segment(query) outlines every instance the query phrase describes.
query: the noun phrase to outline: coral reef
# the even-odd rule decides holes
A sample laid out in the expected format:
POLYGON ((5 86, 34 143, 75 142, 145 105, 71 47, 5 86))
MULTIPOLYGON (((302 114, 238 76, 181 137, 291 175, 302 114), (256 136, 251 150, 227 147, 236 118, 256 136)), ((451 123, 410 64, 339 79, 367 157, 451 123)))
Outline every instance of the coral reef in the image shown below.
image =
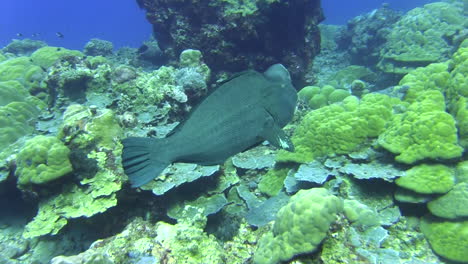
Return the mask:
POLYGON ((430 4, 401 16, 385 6, 351 20, 347 27, 320 25, 322 51, 310 69, 310 62, 318 47, 317 23, 321 18, 318 2, 269 0, 253 1, 222 0, 217 2, 138 0, 161 37, 144 42, 140 49, 126 48, 113 52, 111 43, 95 39, 90 41, 82 52, 18 39, 0 51, 0 207, 4 208, 0 222, 0 263, 229 263, 435 263, 468 263, 465 247, 467 240, 468 163, 464 152, 468 144, 468 44, 460 15, 460 0, 430 4), (304 77, 310 82, 298 93, 302 101, 292 122, 285 127, 285 133, 292 136, 296 152, 277 151, 265 142, 231 158, 218 167, 174 163, 156 179, 139 189, 131 188, 121 166, 121 139, 127 136, 164 137, 214 88, 233 76, 223 72, 267 67, 273 60, 286 62, 297 80, 304 77), (285 33, 286 22, 294 12, 291 25, 300 30, 285 33), (200 23, 190 25, 196 16, 200 23), (276 33, 265 33, 272 27, 276 33))

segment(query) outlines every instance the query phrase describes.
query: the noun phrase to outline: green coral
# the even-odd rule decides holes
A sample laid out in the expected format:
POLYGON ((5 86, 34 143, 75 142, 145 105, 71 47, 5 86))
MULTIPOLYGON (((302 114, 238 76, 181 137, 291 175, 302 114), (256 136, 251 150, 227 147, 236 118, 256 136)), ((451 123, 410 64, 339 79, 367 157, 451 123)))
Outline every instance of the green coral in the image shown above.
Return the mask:
POLYGON ((113 111, 107 109, 94 116, 93 121, 86 125, 85 129, 89 134, 93 135, 94 139, 97 143, 98 147, 105 147, 111 149, 116 146, 116 142, 121 138, 123 132, 113 111))
POLYGON ((34 64, 44 68, 48 68, 52 66, 56 61, 63 57, 73 56, 76 57, 83 57, 84 55, 79 51, 73 50, 69 50, 64 48, 58 47, 54 47, 46 46, 48 47, 43 47, 37 50, 31 54, 30 59, 34 64))
POLYGON ((8 81, 1 81, 0 84, 0 107, 8 104, 9 103, 16 101, 24 101, 25 98, 29 96, 28 92, 20 82, 15 80, 10 80, 8 81))
POLYGON ((445 90, 449 83, 450 77, 450 73, 446 70, 448 70, 448 63, 434 63, 424 67, 418 68, 412 71, 404 76, 399 83, 400 86, 405 86, 409 87, 405 97, 405 101, 412 103, 419 97, 420 93, 430 90, 436 90, 442 93, 445 93, 445 90))
POLYGON ((425 5, 423 8, 416 8, 410 11, 396 23, 388 35, 387 40, 380 54, 380 60, 377 66, 385 72, 399 74, 405 74, 418 67, 425 66, 431 63, 443 61, 449 57, 451 53, 450 39, 454 39, 459 32, 464 28, 465 19, 463 13, 463 4, 455 1, 451 3, 443 2, 438 2, 425 5))
MULTIPOLYGON (((455 119, 458 130, 458 138, 460 146, 464 147, 468 147, 468 106, 467 102, 468 90, 465 88, 468 87, 468 40, 465 40, 449 61, 441 63, 434 63, 427 66, 416 69, 404 76, 400 82, 398 89, 408 89, 404 100, 409 103, 414 103, 419 100, 418 98, 427 91, 438 91, 445 95, 445 101, 447 110, 455 119)), ((438 109, 444 112, 446 108, 438 107, 438 109)))
MULTIPOLYGON (((32 221, 27 224, 22 236, 28 238, 32 238, 49 234, 54 235, 58 233, 67 223, 69 219, 81 217, 90 217, 96 214, 103 212, 117 204, 116 192, 121 189, 121 181, 120 177, 110 170, 104 168, 107 158, 100 161, 99 171, 91 178, 82 180, 79 184, 67 183, 61 192, 49 198, 42 201, 39 205, 39 211, 32 221)), ((101 156, 106 156, 106 153, 99 152, 101 156)), ((98 154, 94 153, 90 157, 98 154)))
POLYGON ((458 163, 456 168, 455 175, 456 181, 459 183, 464 182, 468 182, 468 161, 463 161, 459 163, 458 163))
POLYGON ((405 175, 399 178, 395 181, 398 186, 411 190, 415 192, 423 194, 444 193, 448 192, 454 185, 455 179, 454 169, 444 165, 440 164, 431 165, 427 164, 421 164, 414 167, 406 171, 405 175))
POLYGON ((45 106, 39 99, 30 96, 23 99, 25 101, 15 101, 0 107, 0 148, 5 148, 20 138, 34 131, 34 121, 45 106))
POLYGON ((460 157, 464 149, 458 145, 457 128, 456 130, 455 121, 451 115, 445 112, 445 106, 444 97, 438 90, 428 90, 422 92, 408 108, 406 112, 394 115, 389 123, 388 128, 378 137, 378 143, 383 147, 393 153, 397 154, 396 160, 403 163, 411 164, 417 161, 425 159, 448 159, 460 157))
POLYGON ((442 220, 431 216, 427 216, 422 219, 420 228, 431 245, 432 249, 439 255, 450 260, 466 263, 468 262, 468 250, 466 250, 466 245, 468 245, 468 221, 460 221, 458 222, 442 220))
POLYGON ((262 176, 258 185, 258 189, 263 193, 269 196, 275 196, 280 192, 283 187, 283 183, 288 173, 289 169, 290 168, 284 168, 280 169, 273 169, 269 170, 266 174, 262 176))
POLYGON ((123 132, 113 111, 109 109, 94 109, 92 110, 85 106, 76 104, 68 106, 63 116, 63 122, 58 135, 62 139, 67 143, 71 143, 82 148, 90 145, 94 145, 98 147, 103 147, 109 149, 114 149, 118 145, 118 140, 121 136, 123 132))
POLYGON ((291 259, 295 255, 303 253, 309 253, 315 251, 326 236, 330 226, 334 222, 336 217, 343 209, 343 201, 332 195, 325 188, 315 188, 307 190, 301 190, 292 197, 287 205, 281 208, 276 217, 272 232, 267 233, 259 240, 258 247, 254 256, 254 263, 259 264, 272 264, 291 259))
MULTIPOLYGON (((455 185, 452 190, 440 197, 428 203, 428 207, 432 214, 443 218, 454 219, 465 217, 468 217, 468 182, 463 182, 455 185)), ((437 184, 437 182, 434 183, 437 184)))
MULTIPOLYGON (((93 186, 88 186, 88 188, 81 188, 76 185, 72 185, 68 184, 64 189, 62 194, 58 194, 50 198, 43 201, 39 204, 39 211, 32 221, 27 224, 23 233, 23 238, 32 238, 50 234, 51 235, 55 235, 68 223, 68 219, 83 217, 89 217, 103 212, 117 204, 117 199, 114 192, 109 196, 103 196, 95 197, 93 186)), ((105 186, 98 186, 98 190, 102 188, 108 188, 105 186)), ((101 177, 104 175, 97 175, 94 177, 101 177)), ((111 176, 115 178, 115 174, 111 176)))
POLYGON ((18 154, 16 162, 17 165, 15 173, 18 177, 18 185, 40 184, 44 184, 64 176, 72 172, 73 168, 69 160, 69 155, 70 151, 60 140, 55 137, 49 136, 45 136, 39 135, 27 141, 24 146, 18 154))
POLYGON ((324 106, 335 103, 343 101, 346 97, 350 95, 350 93, 343 89, 336 89, 330 85, 326 85, 321 88, 317 86, 307 86, 302 89, 298 92, 298 96, 301 101, 307 102, 309 106, 313 109, 317 109, 324 106))
POLYGON ((26 227, 23 236, 27 238, 31 238, 49 234, 57 234, 70 219, 81 217, 90 217, 96 214, 104 212, 117 204, 116 194, 122 187, 122 178, 123 174, 119 159, 122 147, 115 137, 120 137, 120 128, 111 110, 107 109, 93 109, 80 105, 72 105, 67 108, 63 116, 64 121, 60 129, 58 137, 65 141, 72 151, 80 154, 71 162, 79 167, 86 166, 91 166, 89 173, 83 173, 82 178, 78 183, 72 182, 64 183, 62 191, 52 194, 40 202, 38 214, 26 227))
POLYGON ((23 85, 30 90, 34 89, 41 86, 41 81, 44 76, 44 71, 40 67, 36 65, 31 61, 29 57, 17 57, 1 62, 0 63, 0 81, 9 81, 14 80, 18 81, 23 85))
POLYGON ((397 188, 395 191, 394 196, 395 200, 402 202, 409 203, 424 203, 430 200, 431 196, 427 194, 423 194, 412 191, 408 189, 402 188, 397 188))
POLYGON ((297 127, 292 139, 295 147, 295 152, 278 151, 277 161, 291 161, 301 163, 310 162, 316 157, 334 154, 344 154, 354 151, 371 137, 376 137, 383 131, 386 124, 392 115, 392 106, 401 102, 397 99, 381 94, 369 94, 364 96, 361 100, 351 96, 346 98, 341 104, 333 104, 308 113, 297 127))
POLYGON ((363 227, 380 226, 380 220, 378 214, 370 208, 364 204, 356 200, 352 200, 346 199, 344 202, 344 213, 347 219, 354 225, 363 227))
POLYGON ((464 147, 468 147, 468 91, 468 40, 465 40, 461 45, 457 52, 453 55, 452 59, 448 64, 448 68, 451 69, 450 75, 451 76, 447 90, 447 98, 449 111, 456 119, 459 132, 460 144, 464 147))

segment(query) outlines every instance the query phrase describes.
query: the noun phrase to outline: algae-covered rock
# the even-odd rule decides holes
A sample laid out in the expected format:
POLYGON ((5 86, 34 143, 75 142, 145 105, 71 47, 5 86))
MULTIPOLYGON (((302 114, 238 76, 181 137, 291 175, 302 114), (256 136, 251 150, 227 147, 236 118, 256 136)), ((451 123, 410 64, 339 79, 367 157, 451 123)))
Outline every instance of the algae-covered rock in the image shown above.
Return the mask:
POLYGON ((15 173, 18 176, 18 185, 41 184, 45 184, 51 181, 55 180, 68 174, 73 170, 72 166, 69 160, 69 155, 70 151, 60 140, 55 137, 49 136, 36 136, 26 142, 22 150, 18 153, 16 161, 17 165, 15 173))

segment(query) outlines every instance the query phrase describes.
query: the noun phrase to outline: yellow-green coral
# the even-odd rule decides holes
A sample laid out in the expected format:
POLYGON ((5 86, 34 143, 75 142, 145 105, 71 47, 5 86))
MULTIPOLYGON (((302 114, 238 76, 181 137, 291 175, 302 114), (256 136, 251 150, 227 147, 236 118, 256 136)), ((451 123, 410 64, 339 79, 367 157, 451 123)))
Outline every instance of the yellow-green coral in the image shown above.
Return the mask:
POLYGON ((1 81, 0 84, 0 107, 12 102, 17 101, 24 101, 25 98, 29 96, 28 92, 20 82, 15 80, 11 80, 7 81, 1 81))
POLYGON ((272 169, 268 171, 265 175, 263 175, 258 185, 258 188, 261 192, 266 194, 270 196, 274 196, 278 194, 281 190, 283 186, 283 183, 288 173, 289 169, 290 168, 284 168, 280 169, 272 169))
POLYGON ((120 136, 120 129, 111 110, 90 109, 81 105, 70 105, 64 113, 64 121, 58 136, 65 141, 72 151, 83 154, 73 160, 73 164, 95 166, 95 170, 90 167, 89 174, 83 174, 84 178, 79 183, 69 182, 65 183, 62 190, 41 201, 38 214, 26 227, 23 236, 28 238, 57 233, 66 224, 69 219, 81 217, 89 217, 103 212, 117 204, 116 193, 121 189, 123 172, 121 168, 119 159, 122 147, 120 143, 115 139, 120 136))
POLYGON ((458 128, 459 129, 460 143, 463 147, 468 147, 468 104, 467 100, 468 94, 468 40, 465 40, 461 45, 457 52, 453 56, 448 65, 449 69, 451 69, 451 77, 447 91, 447 98, 449 110, 456 119, 458 128))
POLYGON ((32 238, 48 234, 55 235, 66 225, 69 219, 81 217, 89 217, 103 212, 117 204, 116 192, 121 189, 121 180, 119 176, 111 171, 103 168, 104 164, 100 164, 100 170, 91 178, 82 180, 80 184, 67 183, 63 188, 62 192, 42 201, 39 205, 39 210, 37 216, 30 222, 26 226, 23 236, 26 238, 32 238))
POLYGON ((45 136, 39 135, 27 141, 21 151, 18 153, 16 162, 17 166, 15 173, 18 177, 18 185, 39 184, 44 184, 68 174, 73 170, 72 166, 69 160, 69 155, 70 151, 60 140, 55 137, 49 136, 45 136))
MULTIPOLYGON (((446 194, 428 203, 428 207, 432 214, 443 218, 454 219, 465 217, 468 217, 468 182, 463 182, 457 184, 446 194)), ((437 185, 437 182, 433 183, 437 185)))
POLYGON ((414 167, 406 171, 405 175, 395 181, 398 186, 411 190, 418 193, 426 194, 441 193, 445 193, 449 191, 454 185, 455 181, 454 169, 444 165, 440 164, 431 165, 427 164, 422 164, 414 167))
MULTIPOLYGON (((455 119, 459 137, 459 144, 463 147, 468 147, 468 103, 467 105, 468 85, 468 40, 464 40, 457 52, 453 55, 451 60, 441 63, 434 63, 422 68, 414 70, 404 76, 400 83, 399 89, 407 87, 408 89, 405 99, 406 102, 412 103, 418 100, 417 98, 425 91, 438 91, 445 95, 445 99, 447 110, 455 119)), ((441 111, 446 109, 439 108, 441 111)))
POLYGON ((425 5, 423 8, 416 8, 410 11, 397 22, 388 35, 386 43, 381 51, 378 67, 385 72, 400 74, 405 74, 418 67, 425 66, 431 63, 443 61, 449 57, 452 48, 447 40, 452 38, 464 28, 463 4, 455 1, 451 3, 443 2, 438 2, 425 5))
POLYGON ((34 122, 33 122, 40 112, 45 106, 39 99, 30 96, 21 101, 14 101, 4 106, 0 107, 0 148, 4 148, 13 143, 20 138, 34 131, 34 122))
POLYGON ((466 245, 468 245, 468 221, 448 221, 430 216, 426 216, 421 222, 421 230, 429 241, 433 250, 439 255, 450 260, 466 263, 468 260, 468 250, 466 250, 466 245))
POLYGON ((280 209, 276 217, 272 232, 266 233, 259 241, 254 257, 254 264, 273 264, 288 260, 296 255, 315 251, 325 237, 331 224, 335 221, 337 214, 343 210, 343 201, 332 195, 325 188, 316 188, 307 190, 301 190, 293 196, 291 198, 288 204, 280 209))
POLYGON ((51 66, 59 59, 66 56, 70 56, 83 57, 84 55, 80 51, 72 50, 64 49, 66 48, 56 47, 47 46, 41 48, 37 50, 32 54, 31 53, 30 59, 34 64, 40 66, 44 68, 47 68, 51 66))
POLYGON ((1 62, 0 63, 0 81, 9 81, 14 80, 18 81, 28 89, 32 89, 40 87, 40 83, 43 77, 44 73, 43 69, 31 62, 30 57, 17 57, 1 62))
POLYGON ((302 89, 298 92, 299 99, 307 103, 313 109, 317 109, 324 106, 335 103, 343 101, 346 97, 350 95, 350 93, 343 89, 336 89, 332 86, 328 85, 321 87, 315 86, 307 86, 302 89))
POLYGON ((393 153, 397 154, 396 160, 403 163, 411 164, 417 161, 425 159, 448 159, 460 157, 464 149, 458 145, 457 130, 455 126, 455 121, 451 115, 445 112, 445 104, 443 95, 438 90, 428 90, 420 93, 415 102, 410 105, 406 112, 394 115, 391 120, 387 129, 378 137, 378 143, 383 147, 393 153))
POLYGON ((383 130, 387 121, 391 118, 392 112, 392 106, 400 102, 398 99, 389 97, 381 94, 367 94, 360 100, 352 96, 348 97, 340 104, 333 104, 308 113, 297 127, 292 139, 295 147, 295 152, 278 151, 277 161, 292 161, 301 163, 310 162, 316 157, 323 156, 335 153, 339 154, 343 154, 351 152, 355 150, 369 138, 378 136, 383 130))

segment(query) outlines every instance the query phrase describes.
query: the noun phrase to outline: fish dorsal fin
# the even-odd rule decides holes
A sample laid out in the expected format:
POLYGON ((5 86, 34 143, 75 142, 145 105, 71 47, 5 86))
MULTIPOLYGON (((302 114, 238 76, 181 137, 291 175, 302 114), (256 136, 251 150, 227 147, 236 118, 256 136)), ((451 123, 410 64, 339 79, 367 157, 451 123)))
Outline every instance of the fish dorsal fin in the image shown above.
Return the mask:
POLYGON ((294 146, 291 140, 290 139, 281 128, 275 121, 272 115, 265 109, 269 116, 266 122, 261 136, 271 144, 276 147, 282 149, 292 152, 294 151, 294 146))

